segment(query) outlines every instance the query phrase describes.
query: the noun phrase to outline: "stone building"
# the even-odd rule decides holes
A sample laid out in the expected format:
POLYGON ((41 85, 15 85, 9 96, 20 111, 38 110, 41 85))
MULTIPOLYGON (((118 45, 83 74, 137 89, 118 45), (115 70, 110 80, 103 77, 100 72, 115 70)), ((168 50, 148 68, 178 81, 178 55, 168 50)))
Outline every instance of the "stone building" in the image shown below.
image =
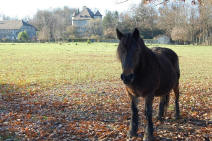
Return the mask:
POLYGON ((102 15, 98 10, 94 13, 92 10, 85 6, 84 6, 81 12, 78 9, 77 11, 73 13, 72 20, 72 25, 76 27, 79 34, 80 33, 82 34, 87 31, 87 27, 85 26, 87 26, 89 21, 94 19, 98 19, 102 20, 102 15))
POLYGON ((0 21, 0 40, 17 40, 18 38, 18 33, 24 31, 26 31, 30 39, 31 40, 35 40, 36 38, 36 33, 37 29, 32 25, 27 23, 22 20, 6 20, 4 21, 0 21))

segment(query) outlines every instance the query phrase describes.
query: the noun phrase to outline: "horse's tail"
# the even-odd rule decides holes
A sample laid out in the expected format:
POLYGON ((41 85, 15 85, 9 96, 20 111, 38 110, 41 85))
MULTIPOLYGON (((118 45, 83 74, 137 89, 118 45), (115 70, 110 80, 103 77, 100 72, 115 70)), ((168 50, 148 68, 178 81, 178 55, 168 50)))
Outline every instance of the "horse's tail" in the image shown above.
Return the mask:
POLYGON ((179 60, 178 55, 175 63, 174 66, 176 70, 178 81, 180 77, 180 69, 179 64, 179 60))
POLYGON ((177 74, 177 77, 179 81, 180 75, 180 71, 179 62, 179 58, 177 54, 172 50, 171 49, 167 49, 167 53, 166 54, 167 56, 170 60, 177 74))
POLYGON ((172 50, 171 49, 167 49, 166 56, 167 54, 167 56, 170 60, 177 74, 177 77, 179 81, 180 75, 180 71, 179 62, 179 58, 177 54, 172 50))

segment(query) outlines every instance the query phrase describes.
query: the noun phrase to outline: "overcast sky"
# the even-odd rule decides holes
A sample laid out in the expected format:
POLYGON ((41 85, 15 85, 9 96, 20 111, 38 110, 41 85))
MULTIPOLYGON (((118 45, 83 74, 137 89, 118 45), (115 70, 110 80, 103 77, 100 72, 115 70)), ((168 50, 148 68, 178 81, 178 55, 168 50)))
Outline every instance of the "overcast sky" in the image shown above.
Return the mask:
POLYGON ((116 11, 122 12, 128 10, 133 4, 137 4, 142 1, 140 0, 130 0, 126 2, 119 4, 116 3, 118 2, 125 1, 123 0, 0 0, 0 15, 3 14, 7 16, 14 17, 16 17, 20 19, 26 17, 31 17, 35 14, 37 10, 49 9, 58 8, 62 8, 65 6, 67 6, 71 8, 81 8, 84 6, 86 6, 92 9, 98 9, 104 16, 104 14, 106 10, 116 11))

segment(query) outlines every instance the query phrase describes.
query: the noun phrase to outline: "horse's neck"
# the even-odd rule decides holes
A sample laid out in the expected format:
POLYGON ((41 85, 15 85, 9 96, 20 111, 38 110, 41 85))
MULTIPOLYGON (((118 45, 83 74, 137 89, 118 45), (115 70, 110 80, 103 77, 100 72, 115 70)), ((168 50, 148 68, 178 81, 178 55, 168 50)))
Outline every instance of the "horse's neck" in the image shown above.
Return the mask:
POLYGON ((138 69, 140 69, 137 71, 141 72, 152 68, 149 68, 153 66, 150 64, 155 63, 151 60, 155 59, 153 57, 154 55, 152 51, 147 47, 145 45, 142 49, 142 51, 140 55, 140 60, 138 69))

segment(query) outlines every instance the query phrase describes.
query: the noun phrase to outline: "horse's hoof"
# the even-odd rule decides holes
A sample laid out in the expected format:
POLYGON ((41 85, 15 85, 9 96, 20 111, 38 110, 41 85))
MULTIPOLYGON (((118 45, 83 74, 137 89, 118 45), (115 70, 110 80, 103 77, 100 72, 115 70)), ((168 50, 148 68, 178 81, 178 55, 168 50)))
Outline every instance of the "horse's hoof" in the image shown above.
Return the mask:
POLYGON ((157 120, 161 122, 165 120, 164 119, 163 117, 159 117, 158 115, 157 120))
POLYGON ((154 136, 148 136, 144 135, 143 140, 144 141, 155 141, 155 140, 154 136))
POLYGON ((175 116, 175 120, 178 120, 183 118, 179 115, 177 116, 175 116))
POLYGON ((130 131, 128 133, 128 137, 138 137, 138 134, 136 132, 130 131))

